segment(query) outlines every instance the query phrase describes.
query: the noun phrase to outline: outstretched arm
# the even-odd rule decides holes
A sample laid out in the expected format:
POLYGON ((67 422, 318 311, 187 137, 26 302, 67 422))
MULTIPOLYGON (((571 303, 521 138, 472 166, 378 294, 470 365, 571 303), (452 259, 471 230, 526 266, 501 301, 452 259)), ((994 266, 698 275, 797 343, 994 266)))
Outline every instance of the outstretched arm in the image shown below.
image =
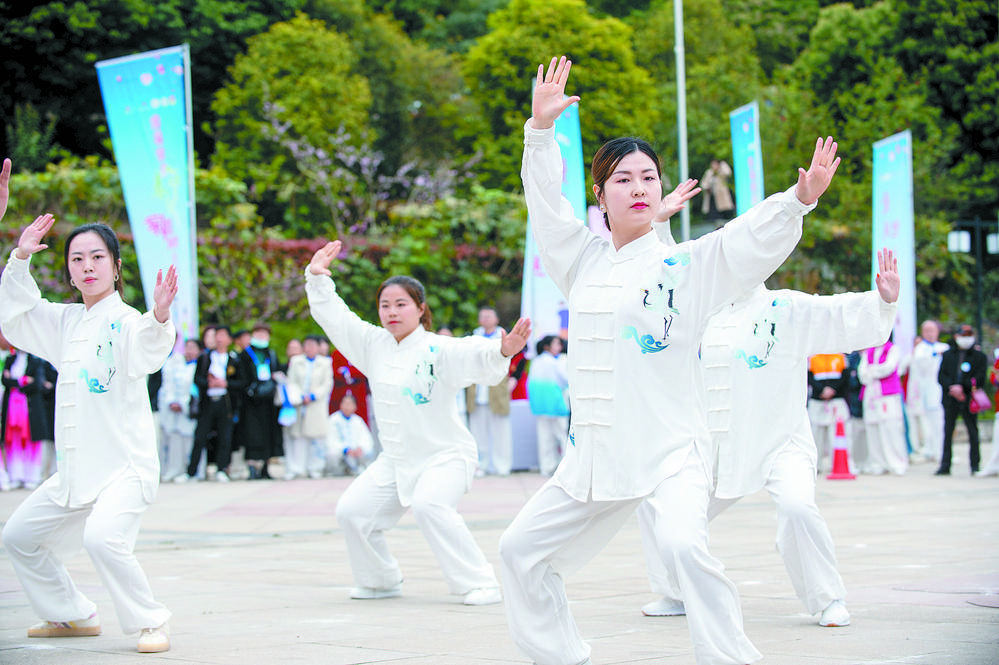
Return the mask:
POLYGON ((577 96, 565 97, 565 89, 572 63, 563 56, 558 59, 552 58, 546 74, 542 63, 538 68, 537 78, 532 101, 532 114, 531 125, 536 129, 545 129, 551 127, 564 110, 581 99, 577 96))
POLYGON ((836 156, 838 145, 830 136, 825 139, 818 138, 811 162, 808 170, 799 167, 798 172, 799 176, 795 192, 799 201, 806 205, 813 205, 828 187, 840 163, 840 158, 836 156))
POLYGON ((888 303, 893 303, 898 299, 900 288, 900 277, 898 271, 897 260, 890 249, 886 248, 878 252, 878 257, 879 269, 875 281, 880 295, 883 300, 888 303))

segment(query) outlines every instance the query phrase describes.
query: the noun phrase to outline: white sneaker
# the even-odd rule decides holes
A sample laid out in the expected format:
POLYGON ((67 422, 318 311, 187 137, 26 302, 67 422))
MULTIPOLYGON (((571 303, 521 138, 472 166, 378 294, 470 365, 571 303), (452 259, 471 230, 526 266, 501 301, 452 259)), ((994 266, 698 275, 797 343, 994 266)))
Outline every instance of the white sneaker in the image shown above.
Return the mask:
POLYGON ((216 472, 215 478, 217 482, 227 483, 230 482, 230 478, 225 472, 220 470, 216 472))
POLYGON ((401 596, 401 591, 402 581, 390 588, 356 587, 351 588, 350 594, 350 598, 355 599, 380 599, 397 597, 401 596))
POLYGON ((828 605, 823 611, 818 622, 820 626, 829 627, 842 627, 850 625, 850 616, 843 600, 835 600, 828 605))
POLYGON ((177 476, 172 480, 173 483, 180 484, 187 483, 193 479, 185 473, 177 476))
POLYGON ((496 587, 491 587, 487 588, 482 588, 474 589, 465 594, 463 602, 465 605, 478 606, 497 604, 502 602, 502 596, 500 588, 496 587))
POLYGON ((646 616, 654 617, 661 616, 684 616, 686 613, 683 601, 665 597, 658 600, 642 606, 642 613, 646 616))
POLYGON ((84 636, 96 636, 101 634, 101 627, 99 618, 96 612, 88 618, 69 622, 58 622, 44 621, 29 628, 27 634, 29 638, 73 637, 84 636))
POLYGON ((168 624, 164 624, 156 628, 145 628, 141 630, 137 649, 139 653, 156 653, 168 651, 170 649, 169 632, 168 624))

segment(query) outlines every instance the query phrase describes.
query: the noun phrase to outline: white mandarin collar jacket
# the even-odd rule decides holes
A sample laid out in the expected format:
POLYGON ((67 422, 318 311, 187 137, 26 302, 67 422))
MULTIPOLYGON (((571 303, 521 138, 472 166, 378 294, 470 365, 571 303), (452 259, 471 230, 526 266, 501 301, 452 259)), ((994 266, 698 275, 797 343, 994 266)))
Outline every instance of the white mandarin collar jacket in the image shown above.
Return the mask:
POLYGON ((800 237, 802 215, 813 207, 800 203, 792 190, 770 197, 714 234, 673 246, 662 245, 652 231, 618 250, 576 220, 570 203, 561 196, 563 167, 554 129, 538 130, 526 126, 522 176, 531 224, 545 269, 569 302, 569 384, 573 421, 565 459, 556 470, 555 482, 578 501, 634 498, 649 495, 663 480, 677 472, 694 445, 710 460, 710 438, 706 422, 703 385, 697 349, 711 313, 766 279, 790 253, 800 237))

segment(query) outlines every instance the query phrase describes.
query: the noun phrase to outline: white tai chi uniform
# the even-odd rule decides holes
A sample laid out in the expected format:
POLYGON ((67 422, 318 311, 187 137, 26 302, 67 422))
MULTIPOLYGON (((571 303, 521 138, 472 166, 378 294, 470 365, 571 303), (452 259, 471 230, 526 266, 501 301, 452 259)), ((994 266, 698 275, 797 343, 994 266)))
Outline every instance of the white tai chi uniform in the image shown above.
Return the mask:
MULTIPOLYGON (((355 413, 348 418, 339 410, 329 416, 326 446, 327 453, 326 468, 329 472, 338 475, 361 472, 375 458, 374 443, 371 433, 363 419, 355 413), (358 457, 353 457, 348 452, 358 448, 362 454, 358 457)), ((460 390, 459 395, 464 394, 460 390)))
POLYGON ((370 380, 383 452, 346 490, 337 505, 337 520, 344 532, 353 575, 359 586, 377 589, 393 588, 403 576, 385 541, 384 532, 396 524, 409 506, 442 568, 451 594, 464 594, 476 589, 499 587, 494 573, 457 510, 458 499, 470 489, 477 462, 477 450, 474 438, 458 418, 456 392, 473 382, 494 385, 506 375, 510 360, 501 354, 499 339, 489 340, 479 337, 451 338, 430 333, 420 325, 399 343, 386 329, 366 323, 351 312, 336 293, 332 279, 306 271, 306 290, 312 316, 319 323, 337 349, 370 380))
POLYGON ((536 421, 537 447, 540 473, 544 476, 551 476, 562 458, 563 449, 566 444, 569 411, 564 396, 567 385, 566 366, 564 356, 555 357, 550 351, 543 351, 530 364, 527 387, 529 404, 536 421))
POLYGON ((903 360, 899 368, 899 374, 909 373, 906 388, 906 418, 909 427, 908 431, 913 453, 922 455, 928 459, 940 462, 943 451, 944 415, 942 403, 943 390, 938 381, 938 375, 943 353, 950 347, 942 342, 930 342, 922 339, 915 347, 910 355, 903 360))
POLYGON ((812 208, 799 202, 793 190, 772 196, 715 233, 671 247, 661 244, 652 230, 617 250, 573 217, 571 204, 561 196, 562 161, 554 129, 536 130, 527 123, 522 177, 534 234, 545 268, 569 303, 569 388, 573 414, 567 453, 553 477, 529 500, 503 536, 500 544, 507 617, 515 643, 539 665, 575 665, 586 660, 591 652, 574 625, 562 579, 596 554, 646 496, 656 511, 656 535, 661 551, 671 554, 685 587, 690 589, 688 622, 698 664, 743 664, 761 657, 743 633, 738 594, 720 564, 707 552, 707 508, 713 451, 704 413, 704 394, 696 351, 711 312, 761 282, 784 260, 800 237, 802 215, 812 208))
POLYGON ((171 320, 160 324, 151 313, 141 314, 123 302, 115 291, 87 310, 83 304, 56 304, 44 300, 28 271, 29 261, 12 254, 0 280, 0 327, 14 346, 47 359, 57 370, 55 429, 57 472, 39 487, 14 512, 4 527, 2 538, 14 568, 36 613, 45 621, 66 622, 87 618, 95 612, 95 605, 74 586, 62 561, 83 546, 90 556, 114 604, 121 627, 128 634, 160 626, 170 618, 170 611, 154 600, 148 581, 133 553, 141 517, 158 492, 159 464, 155 430, 147 388, 147 376, 165 362, 177 335, 171 320))
MULTIPOLYGON (((877 291, 826 296, 809 295, 789 290, 771 291, 761 284, 746 297, 728 305, 712 317, 702 340, 701 357, 707 400, 709 430, 716 445, 716 485, 708 507, 709 521, 740 499, 765 487, 777 505, 777 546, 799 598, 811 614, 825 609, 832 601, 845 598, 845 588, 837 570, 832 536, 815 502, 816 450, 806 408, 808 355, 869 346, 883 342, 891 332, 897 305, 884 302, 877 291)), ((638 514, 653 592, 672 599, 682 599, 682 592, 655 545, 653 507, 643 502, 638 514)))
POLYGON ((194 433, 198 420, 190 418, 189 411, 191 401, 196 359, 188 362, 180 352, 173 352, 165 363, 162 370, 162 383, 158 394, 159 422, 162 434, 160 459, 161 467, 161 478, 164 482, 172 480, 186 472, 192 450, 194 433), (176 403, 182 408, 179 412, 171 410, 170 405, 176 403))
POLYGON ((863 410, 868 452, 868 460, 863 472, 877 474, 890 472, 902 476, 908 468, 908 456, 904 430, 901 387, 897 371, 900 360, 900 352, 890 341, 885 344, 862 351, 858 375, 864 386, 862 392, 863 410))

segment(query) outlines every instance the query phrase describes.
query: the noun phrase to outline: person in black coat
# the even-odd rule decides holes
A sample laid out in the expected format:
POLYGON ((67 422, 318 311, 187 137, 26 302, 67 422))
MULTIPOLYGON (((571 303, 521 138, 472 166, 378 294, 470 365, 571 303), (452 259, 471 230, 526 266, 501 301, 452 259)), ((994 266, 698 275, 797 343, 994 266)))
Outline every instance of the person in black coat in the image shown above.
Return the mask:
POLYGON ((270 328, 264 324, 257 324, 252 330, 250 343, 239 355, 238 375, 244 387, 243 400, 239 418, 239 439, 245 450, 245 455, 250 472, 250 479, 270 478, 267 463, 271 457, 283 455, 282 434, 277 418, 279 409, 274 400, 278 386, 276 376, 280 371, 280 365, 275 351, 269 346, 270 328))
POLYGON ((953 434, 958 416, 962 418, 968 431, 970 447, 970 465, 972 474, 978 473, 980 461, 979 436, 977 414, 970 412, 969 405, 973 387, 984 387, 988 362, 985 354, 975 347, 975 330, 969 325, 962 325, 955 333, 950 349, 943 354, 937 380, 943 388, 944 428, 944 446, 941 464, 935 475, 949 475, 951 470, 953 434))

